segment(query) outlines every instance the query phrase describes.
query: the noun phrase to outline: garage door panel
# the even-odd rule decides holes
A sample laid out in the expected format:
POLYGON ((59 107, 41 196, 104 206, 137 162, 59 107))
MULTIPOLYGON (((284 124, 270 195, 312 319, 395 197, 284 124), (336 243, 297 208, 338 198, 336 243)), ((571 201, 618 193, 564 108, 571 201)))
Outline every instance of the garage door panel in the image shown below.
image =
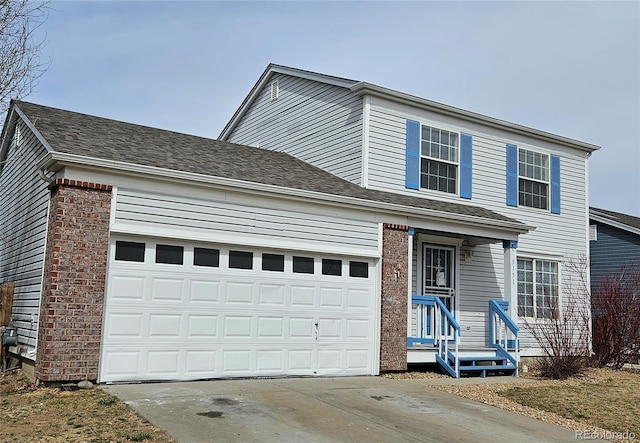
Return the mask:
MULTIPOLYGON (((373 265, 370 269, 370 278, 353 278, 349 276, 349 260, 342 258, 342 276, 322 275, 321 256, 302 251, 272 254, 285 256, 284 270, 262 271, 262 252, 253 250, 253 269, 228 269, 228 256, 233 247, 201 245, 196 246, 219 249, 220 262, 209 262, 210 266, 194 265, 194 245, 184 244, 184 265, 154 264, 153 240, 138 239, 147 245, 144 263, 117 262, 111 256, 105 309, 100 381, 169 380, 248 376, 372 374, 375 367, 375 332, 377 314, 373 265), (294 273, 292 263, 293 255, 314 258, 314 274, 294 273)), ((249 252, 250 247, 237 249, 249 252)))
POLYGON ((113 313, 108 313, 105 328, 105 336, 114 338, 123 337, 128 339, 133 338, 141 338, 143 335, 143 314, 139 314, 119 313, 115 312, 113 313))
POLYGON ((260 306, 269 305, 276 305, 280 307, 285 305, 285 294, 286 286, 281 284, 260 284, 259 293, 259 297, 258 302, 260 306))
POLYGON ((161 338, 165 339, 170 338, 181 338, 181 325, 182 315, 178 314, 149 314, 149 329, 148 338, 161 338))
POLYGON ((251 374, 251 369, 250 365, 251 357, 251 350, 239 350, 223 351, 222 355, 223 357, 223 373, 232 375, 243 374, 251 374))
POLYGON ((216 372, 216 361, 217 351, 213 350, 187 350, 185 353, 185 372, 187 375, 200 376, 208 376, 216 372))
POLYGON ((188 315, 188 337, 196 339, 199 338, 203 338, 210 339, 218 336, 218 315, 188 315))
POLYGON ((285 323, 285 318, 281 317, 264 317, 260 316, 262 317, 258 317, 258 330, 257 337, 255 337, 259 339, 264 338, 276 338, 283 339, 285 336, 285 331, 284 327, 285 323))
POLYGON ((372 330, 370 321, 366 319, 346 319, 346 337, 351 340, 354 339, 371 339, 371 330, 372 330))
POLYGON ((363 349, 359 350, 355 349, 353 350, 346 350, 346 370, 351 371, 361 371, 366 369, 369 362, 371 358, 370 351, 363 349))
POLYGON ((152 302, 181 302, 183 298, 183 292, 184 278, 177 279, 175 278, 152 277, 151 282, 151 291, 150 298, 152 302))
POLYGON ((360 289, 347 289, 347 300, 346 307, 353 309, 359 309, 368 310, 372 305, 374 301, 370 290, 365 288, 360 289))
POLYGON ((314 327, 315 319, 312 317, 289 317, 289 338, 296 339, 296 338, 309 340, 313 335, 314 333, 314 327))
POLYGON ((112 351, 104 353, 102 364, 106 373, 110 374, 112 377, 133 378, 138 376, 140 372, 140 351, 135 351, 112 351))
POLYGON ((267 349, 263 350, 257 350, 256 371, 261 372, 269 372, 282 373, 286 370, 284 365, 285 359, 285 351, 281 349, 267 349))
POLYGON ((145 293, 145 277, 120 275, 115 274, 110 276, 110 298, 115 300, 130 301, 143 301, 145 293))
POLYGON ((223 338, 251 338, 252 326, 252 320, 251 316, 244 316, 228 315, 223 318, 224 325, 223 338))
POLYGON ((243 282, 231 281, 226 283, 226 302, 234 304, 251 304, 253 301, 253 294, 254 284, 249 282, 243 282))
POLYGON ((319 307, 339 308, 343 306, 343 289, 334 287, 321 287, 320 290, 319 307))
POLYGON ((290 305, 293 307, 313 307, 315 298, 316 288, 313 286, 292 285, 290 289, 290 305))
POLYGON ((219 302, 220 286, 220 281, 214 280, 202 280, 192 279, 190 282, 190 301, 195 302, 215 303, 219 302))
POLYGON ((174 378, 178 378, 179 370, 180 352, 176 350, 170 351, 161 350, 163 351, 149 351, 146 353, 147 361, 147 370, 150 375, 155 376, 160 376, 174 378))

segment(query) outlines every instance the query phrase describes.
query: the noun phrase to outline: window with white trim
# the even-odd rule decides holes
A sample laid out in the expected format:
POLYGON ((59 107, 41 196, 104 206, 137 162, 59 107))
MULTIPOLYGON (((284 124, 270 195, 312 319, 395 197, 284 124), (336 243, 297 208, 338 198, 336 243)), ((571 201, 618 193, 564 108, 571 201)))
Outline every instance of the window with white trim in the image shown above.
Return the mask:
POLYGON ((559 302, 559 262, 537 259, 526 259, 520 258, 517 260, 518 272, 518 316, 524 317, 541 318, 552 318, 556 316, 558 312, 559 302))
POLYGON ((549 210, 549 155, 527 150, 520 148, 518 152, 518 205, 540 209, 549 210))
POLYGON ((459 159, 459 134, 445 130, 422 125, 421 130, 420 185, 421 188, 457 194, 457 183, 459 159))

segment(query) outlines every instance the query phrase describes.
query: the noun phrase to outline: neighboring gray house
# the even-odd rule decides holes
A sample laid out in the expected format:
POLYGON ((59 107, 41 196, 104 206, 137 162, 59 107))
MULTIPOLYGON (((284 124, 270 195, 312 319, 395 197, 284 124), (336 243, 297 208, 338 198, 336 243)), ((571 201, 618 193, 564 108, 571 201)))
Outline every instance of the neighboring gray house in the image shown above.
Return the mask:
POLYGON ((590 261, 591 285, 593 289, 603 282, 606 276, 619 274, 623 267, 640 266, 640 218, 625 214, 597 208, 589 207, 590 229, 590 261))
POLYGON ((12 318, 19 331, 19 345, 9 349, 43 381, 91 379, 106 382, 141 380, 182 380, 225 377, 302 375, 354 375, 406 370, 409 363, 438 362, 455 377, 464 372, 515 372, 520 354, 536 355, 536 344, 518 325, 522 316, 543 321, 568 298, 561 288, 572 276, 563 266, 566 259, 588 253, 587 158, 598 147, 359 82, 270 65, 217 141, 21 102, 12 102, 0 139, 0 280, 14 283, 12 318))

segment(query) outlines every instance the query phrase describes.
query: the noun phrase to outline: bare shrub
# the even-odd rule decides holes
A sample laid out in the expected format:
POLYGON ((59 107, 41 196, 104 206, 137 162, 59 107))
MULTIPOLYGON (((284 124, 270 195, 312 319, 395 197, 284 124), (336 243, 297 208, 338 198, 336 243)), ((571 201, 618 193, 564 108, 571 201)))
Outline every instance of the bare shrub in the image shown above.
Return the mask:
POLYGON ((594 366, 620 368, 627 362, 637 362, 640 355, 640 265, 622 267, 618 273, 608 275, 594 289, 592 295, 593 336, 594 366))
POLYGON ((548 303, 552 308, 547 318, 533 319, 525 319, 525 325, 539 346, 542 351, 542 356, 537 359, 534 367, 544 378, 563 379, 582 374, 588 366, 591 351, 590 308, 589 298, 590 294, 588 275, 588 261, 585 257, 571 260, 564 263, 565 274, 570 276, 563 285, 562 305, 557 307, 557 301, 548 294, 543 295, 549 298, 548 303))

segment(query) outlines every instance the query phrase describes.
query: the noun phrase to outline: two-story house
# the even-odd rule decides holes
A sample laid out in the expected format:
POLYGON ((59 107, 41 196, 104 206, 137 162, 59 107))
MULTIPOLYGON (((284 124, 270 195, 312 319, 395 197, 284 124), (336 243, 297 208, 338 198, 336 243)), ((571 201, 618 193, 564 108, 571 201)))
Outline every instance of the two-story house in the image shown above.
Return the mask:
POLYGON ((12 102, 0 139, 0 277, 3 286, 13 288, 11 323, 18 331, 18 344, 8 349, 40 381, 95 380, 102 382, 142 380, 179 380, 252 376, 377 374, 383 371, 405 370, 410 362, 438 362, 455 377, 462 371, 515 370, 519 351, 536 355, 536 344, 518 327, 520 318, 545 320, 553 309, 561 309, 566 296, 561 286, 572 278, 562 265, 570 257, 587 252, 586 160, 593 146, 359 82, 270 65, 217 141, 23 102, 12 102))
MULTIPOLYGON (((364 82, 331 76, 270 64, 222 132, 219 139, 288 153, 367 189, 491 210, 526 225, 526 231, 513 238, 504 234, 500 224, 473 223, 461 229, 435 219, 417 220, 413 217, 403 217, 401 223, 407 227, 409 283, 413 297, 407 317, 409 344, 432 343, 433 337, 432 295, 441 300, 460 328, 460 345, 476 348, 495 344, 493 317, 488 312, 489 301, 500 300, 515 325, 523 326, 548 319, 569 303, 584 307, 589 298, 577 282, 588 280, 588 274, 577 276, 578 266, 567 266, 568 262, 583 262, 589 253, 588 231, 587 160, 597 146, 460 109, 364 82)), ((540 355, 538 345, 524 327, 519 338, 523 355, 540 355)), ((409 361, 424 361, 424 349, 410 349, 409 361)))

